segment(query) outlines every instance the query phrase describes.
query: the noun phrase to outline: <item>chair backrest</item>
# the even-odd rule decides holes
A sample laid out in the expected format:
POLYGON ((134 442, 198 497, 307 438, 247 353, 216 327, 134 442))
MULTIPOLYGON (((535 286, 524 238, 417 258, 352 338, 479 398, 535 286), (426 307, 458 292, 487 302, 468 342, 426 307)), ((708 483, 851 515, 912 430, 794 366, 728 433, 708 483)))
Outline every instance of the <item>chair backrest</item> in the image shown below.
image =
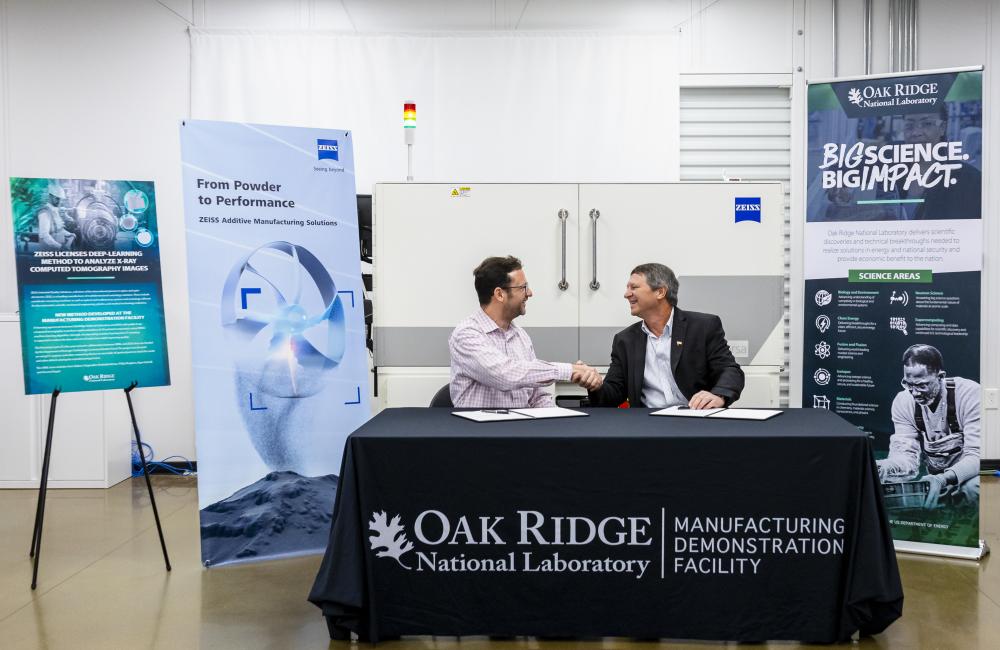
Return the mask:
POLYGON ((428 407, 454 407, 450 395, 450 384, 446 384, 438 390, 433 397, 428 407))

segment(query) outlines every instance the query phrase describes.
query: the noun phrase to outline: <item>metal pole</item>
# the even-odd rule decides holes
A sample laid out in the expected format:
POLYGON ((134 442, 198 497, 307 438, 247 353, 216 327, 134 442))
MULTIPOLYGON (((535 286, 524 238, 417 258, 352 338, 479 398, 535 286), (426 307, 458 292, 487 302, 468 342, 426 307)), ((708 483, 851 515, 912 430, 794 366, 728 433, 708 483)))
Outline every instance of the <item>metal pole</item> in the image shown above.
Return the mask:
POLYGON ((897 58, 896 53, 896 24, 897 0, 890 0, 889 9, 889 43, 890 65, 890 71, 894 72, 898 70, 896 63, 897 58))
POLYGON ((832 0, 832 41, 833 45, 832 49, 833 59, 833 76, 838 77, 838 50, 837 33, 838 11, 838 0, 832 0))
POLYGON ((911 70, 912 67, 910 63, 911 41, 912 32, 911 32, 909 19, 911 6, 910 0, 902 0, 901 9, 901 34, 903 35, 902 44, 902 61, 901 70, 911 70))
POLYGON ((413 175, 413 144, 407 144, 407 160, 408 170, 406 180, 410 182, 414 180, 413 175))
POLYGON ((864 48, 864 68, 866 76, 871 74, 872 50, 872 0, 864 0, 864 29, 863 38, 864 48))

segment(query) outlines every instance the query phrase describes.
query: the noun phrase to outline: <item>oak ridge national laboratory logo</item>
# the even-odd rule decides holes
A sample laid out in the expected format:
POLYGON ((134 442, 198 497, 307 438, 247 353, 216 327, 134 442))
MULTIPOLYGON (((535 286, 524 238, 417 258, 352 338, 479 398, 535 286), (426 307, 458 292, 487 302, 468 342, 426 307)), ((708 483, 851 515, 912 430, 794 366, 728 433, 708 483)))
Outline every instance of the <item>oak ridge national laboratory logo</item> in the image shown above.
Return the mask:
MULTIPOLYGON (((513 538, 499 526, 507 516, 450 517, 439 510, 426 510, 417 515, 410 530, 418 546, 407 539, 407 530, 400 515, 389 516, 385 510, 373 512, 368 525, 370 546, 377 558, 391 558, 407 571, 454 573, 612 573, 641 579, 648 574, 653 562, 652 517, 606 517, 598 520, 580 516, 547 516, 538 511, 518 510, 515 517, 517 536, 513 538), (404 562, 404 555, 413 552, 404 562)), ((740 565, 750 567, 757 565, 748 560, 740 565)))
POLYGON ((847 100, 856 107, 863 108, 896 107, 900 106, 923 105, 931 108, 936 106, 939 100, 938 94, 944 91, 937 82, 909 83, 891 81, 889 82, 875 83, 859 87, 851 87, 847 94, 847 100))
POLYGON ((777 563, 792 554, 837 556, 843 553, 844 519, 836 517, 771 514, 760 516, 667 513, 665 506, 656 513, 592 517, 576 515, 549 514, 534 510, 517 510, 501 515, 455 515, 431 508, 418 513, 409 527, 400 514, 390 516, 386 510, 373 511, 368 522, 370 550, 375 554, 374 568, 392 575, 394 563, 377 560, 388 557, 406 572, 452 574, 579 574, 582 580, 590 574, 614 574, 623 579, 668 579, 672 576, 714 576, 762 575, 768 563, 777 563))
POLYGON ((412 568, 402 562, 401 556, 413 549, 412 543, 407 540, 404 528, 400 521, 400 515, 393 516, 391 520, 387 522, 387 514, 383 511, 372 514, 372 519, 369 523, 369 528, 374 534, 369 537, 372 550, 377 550, 376 557, 389 557, 394 559, 402 566, 408 569, 412 568))

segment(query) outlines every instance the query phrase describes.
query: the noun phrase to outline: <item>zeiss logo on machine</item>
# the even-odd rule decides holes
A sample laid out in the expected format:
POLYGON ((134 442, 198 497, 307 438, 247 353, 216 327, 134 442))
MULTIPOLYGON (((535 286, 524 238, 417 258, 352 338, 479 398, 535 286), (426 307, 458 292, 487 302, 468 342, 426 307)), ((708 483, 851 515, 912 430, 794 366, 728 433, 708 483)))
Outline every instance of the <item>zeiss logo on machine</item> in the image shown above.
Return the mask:
POLYGON ((761 201, 760 197, 735 197, 735 223, 739 223, 743 221, 750 221, 761 222, 761 201))
POLYGON ((330 159, 331 160, 339 160, 339 150, 338 141, 336 140, 317 139, 317 146, 318 160, 330 159))

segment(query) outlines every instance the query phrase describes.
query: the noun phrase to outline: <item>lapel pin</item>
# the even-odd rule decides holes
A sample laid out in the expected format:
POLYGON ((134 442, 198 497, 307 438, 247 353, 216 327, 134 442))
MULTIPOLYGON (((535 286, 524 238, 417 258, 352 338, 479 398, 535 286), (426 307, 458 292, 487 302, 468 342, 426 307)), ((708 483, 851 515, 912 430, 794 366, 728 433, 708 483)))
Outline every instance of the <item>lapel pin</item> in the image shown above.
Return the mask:
POLYGON ((676 344, 679 347, 683 345, 683 341, 677 341, 676 344))

